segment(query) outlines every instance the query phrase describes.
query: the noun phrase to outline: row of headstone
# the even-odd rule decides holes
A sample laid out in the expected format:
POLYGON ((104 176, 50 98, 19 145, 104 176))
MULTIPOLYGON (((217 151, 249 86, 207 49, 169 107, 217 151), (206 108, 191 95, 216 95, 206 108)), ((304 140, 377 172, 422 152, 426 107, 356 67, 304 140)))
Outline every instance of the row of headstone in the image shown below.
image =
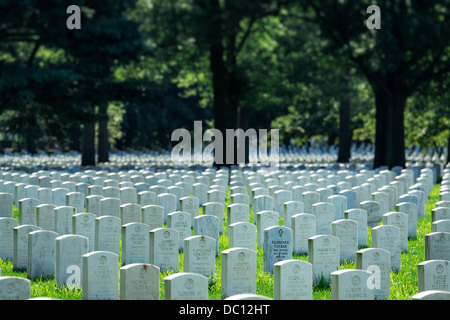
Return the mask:
MULTIPOLYGON (((317 191, 305 191, 301 193, 303 202, 296 200, 290 200, 289 193, 284 192, 290 190, 279 189, 274 191, 277 188, 273 188, 268 192, 273 191, 275 197, 271 198, 276 200, 272 202, 272 207, 263 207, 264 203, 270 203, 270 196, 265 198, 263 202, 256 198, 238 196, 243 189, 240 189, 245 182, 244 176, 237 174, 236 172, 230 176, 230 190, 232 193, 230 198, 236 202, 227 207, 227 230, 229 229, 230 244, 234 246, 240 246, 239 241, 234 239, 243 238, 242 233, 238 231, 237 227, 244 227, 241 229, 254 230, 254 228, 248 228, 252 225, 249 221, 249 214, 248 201, 255 201, 253 213, 256 211, 256 229, 260 230, 259 234, 264 236, 263 241, 258 243, 264 247, 264 251, 265 271, 272 272, 274 264, 279 261, 290 259, 295 246, 293 246, 295 229, 287 227, 285 222, 284 229, 278 227, 272 229, 277 230, 278 237, 280 233, 285 234, 289 234, 291 240, 274 240, 275 235, 271 235, 270 230, 275 224, 278 225, 277 221, 277 216, 280 216, 281 207, 283 210, 283 214, 291 208, 293 213, 283 215, 283 220, 288 221, 289 214, 291 217, 291 226, 296 226, 292 219, 296 215, 309 215, 315 218, 316 222, 313 228, 309 229, 316 232, 311 232, 311 236, 307 238, 309 244, 309 239, 315 236, 326 234, 330 234, 339 239, 339 252, 344 252, 349 251, 356 254, 356 250, 345 250, 348 248, 355 248, 355 239, 359 239, 359 237, 355 237, 358 233, 347 231, 355 229, 355 224, 358 225, 358 221, 349 218, 349 214, 351 214, 351 210, 359 210, 358 214, 364 213, 363 209, 353 208, 348 210, 344 210, 344 217, 347 221, 344 219, 334 219, 336 211, 334 204, 326 202, 321 203, 317 201, 320 199, 320 192, 318 198, 316 195, 317 191), (266 224, 263 222, 271 219, 263 219, 262 213, 268 211, 272 211, 270 216, 273 221, 266 224), (305 203, 311 208, 310 213, 305 212, 305 203), (272 209, 270 210, 262 210, 258 211, 261 207, 265 209, 272 209), (345 235, 351 235, 351 236, 344 239, 345 235), (311 196, 315 200, 309 201, 311 196), (300 212, 295 213, 298 209, 300 212), (316 223, 318 219, 320 223, 316 223), (292 201, 298 201, 293 203, 292 201), (323 217, 328 217, 324 219, 323 217)), ((193 216, 198 214, 198 206, 191 201, 182 209, 188 212, 193 212, 190 216, 191 219, 183 219, 186 220, 191 220, 191 227, 193 216)), ((380 211, 376 212, 372 207, 370 211, 372 217, 376 218, 373 220, 380 222, 383 218, 383 223, 387 224, 391 221, 389 216, 384 217, 384 213, 380 218, 380 211)), ((252 192, 258 188, 254 185, 250 187, 250 184, 259 182, 250 182, 253 175, 248 174, 247 179, 249 193, 256 194, 252 192)), ((387 229, 381 227, 388 227, 383 225, 378 227, 372 226, 374 228, 380 228, 380 234, 382 234, 381 229, 386 229, 383 236, 378 237, 381 239, 385 239, 387 233, 392 234, 387 229)), ((409 175, 405 173, 404 180, 405 182, 412 183, 409 175)), ((284 174, 279 174, 277 177, 278 181, 285 179, 289 182, 286 177, 280 177, 284 174)), ((389 208, 396 202, 390 202, 387 208, 389 208)), ((292 189, 303 186, 292 186, 292 189)), ((273 177, 266 180, 267 185, 268 180, 275 179, 273 177)), ((223 187, 225 187, 226 179, 224 179, 223 187)), ((339 262, 342 262, 341 257, 339 254, 339 262)), ((385 199, 389 199, 389 192, 387 197, 383 198, 385 199)), ((273 184, 271 187, 280 186, 273 184)), ((392 221, 397 221, 395 216, 392 221)), ((337 210, 339 216, 341 210, 337 210)), ((249 243, 254 243, 257 241, 250 241, 249 243)), ((319 183, 320 178, 316 177, 319 183)), ((223 182, 220 180, 219 185, 223 182)), ((384 199, 376 197, 376 199, 384 199)), ((254 249, 253 245, 250 249, 254 249)), ((315 241, 313 238, 311 242, 315 241)), ((384 241, 390 243, 391 241, 384 241)), ((353 195, 355 193, 349 193, 353 195)), ((377 193, 375 196, 379 196, 377 193)), ((217 255, 217 249, 215 251, 217 255)), ((327 197, 331 198, 332 196, 327 197)))
POLYGON ((418 264, 418 291, 420 292, 412 297, 413 300, 450 300, 450 289, 449 285, 450 275, 450 269, 449 265, 450 257, 450 195, 448 191, 450 187, 450 168, 444 169, 439 192, 439 201, 435 203, 435 208, 431 209, 431 232, 425 235, 425 261, 418 264))

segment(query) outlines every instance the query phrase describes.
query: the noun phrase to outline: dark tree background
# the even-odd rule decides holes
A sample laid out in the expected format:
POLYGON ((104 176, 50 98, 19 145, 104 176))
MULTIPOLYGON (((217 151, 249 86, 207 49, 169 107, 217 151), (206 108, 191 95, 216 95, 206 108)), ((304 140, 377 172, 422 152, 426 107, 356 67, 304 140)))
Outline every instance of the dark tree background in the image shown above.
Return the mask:
POLYGON ((371 1, 267 0, 258 1, 218 0, 133 0, 79 1, 75 3, 59 0, 0 1, 0 148, 33 154, 40 150, 66 152, 72 150, 81 152, 81 165, 89 166, 108 161, 110 149, 142 149, 167 150, 172 147, 171 132, 179 127, 193 131, 193 121, 201 120, 205 129, 280 129, 281 144, 308 145, 312 138, 324 146, 339 146, 338 162, 351 161, 351 143, 370 142, 375 145, 374 167, 405 166, 405 149, 412 146, 442 150, 450 145, 449 81, 450 63, 450 1, 376 1, 381 11, 381 29, 368 29, 365 22, 372 14, 365 12, 371 1), (74 4, 81 8, 81 29, 68 30, 66 7, 74 4))

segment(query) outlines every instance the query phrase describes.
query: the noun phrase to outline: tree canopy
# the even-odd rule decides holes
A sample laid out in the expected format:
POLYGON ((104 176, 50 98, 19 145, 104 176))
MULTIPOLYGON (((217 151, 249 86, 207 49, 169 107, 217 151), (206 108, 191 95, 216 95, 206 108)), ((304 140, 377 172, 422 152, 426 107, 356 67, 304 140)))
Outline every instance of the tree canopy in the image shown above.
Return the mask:
POLYGON ((81 151, 83 166, 107 161, 110 149, 142 149, 167 150, 172 147, 171 134, 177 128, 193 129, 193 121, 202 120, 204 128, 231 129, 280 129, 280 144, 308 145, 312 139, 326 145, 339 147, 339 162, 348 162, 351 158, 351 143, 370 143, 375 145, 374 167, 405 166, 405 148, 412 146, 442 150, 450 145, 449 114, 450 30, 449 25, 450 1, 376 1, 382 15, 376 17, 380 28, 368 28, 375 18, 368 8, 373 2, 365 0, 265 0, 256 2, 233 0, 118 0, 97 1, 81 0, 75 3, 59 0, 20 0, 0 2, 0 144, 2 148, 33 153, 39 150, 81 151), (80 28, 68 28, 67 23, 72 14, 66 10, 72 4, 80 8, 80 28))

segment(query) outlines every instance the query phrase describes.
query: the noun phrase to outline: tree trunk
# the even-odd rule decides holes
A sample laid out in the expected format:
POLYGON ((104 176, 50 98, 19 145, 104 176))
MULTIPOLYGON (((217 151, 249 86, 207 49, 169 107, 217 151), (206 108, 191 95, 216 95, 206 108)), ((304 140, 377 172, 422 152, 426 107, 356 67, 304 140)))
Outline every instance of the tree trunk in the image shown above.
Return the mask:
POLYGON ((447 154, 446 163, 447 165, 450 161, 450 135, 447 139, 447 154))
POLYGON ((27 151, 31 154, 36 154, 37 152, 36 144, 35 142, 36 126, 34 123, 30 123, 27 128, 26 131, 26 141, 27 151))
POLYGON ((95 157, 95 122, 85 122, 84 125, 82 141, 82 157, 81 166, 96 166, 95 157))
POLYGON ((80 132, 81 132, 80 126, 78 122, 74 122, 76 123, 70 125, 69 133, 70 139, 70 144, 69 146, 71 150, 79 152, 81 151, 80 144, 81 136, 80 132))
POLYGON ((376 112, 376 127, 375 148, 374 169, 384 165, 390 168, 397 166, 405 167, 405 153, 404 130, 404 112, 407 96, 403 91, 399 89, 395 82, 385 78, 385 90, 374 90, 375 94, 376 112))
POLYGON ((108 124, 107 105, 106 103, 101 103, 99 106, 99 110, 100 118, 99 122, 98 143, 98 163, 102 163, 109 162, 109 138, 107 124, 108 124))
MULTIPOLYGON (((222 30, 222 19, 220 16, 220 7, 218 1, 212 1, 210 4, 215 8, 211 11, 216 15, 215 19, 211 19, 210 38, 211 40, 209 49, 210 67, 212 73, 213 89, 214 123, 215 129, 218 129, 224 138, 228 124, 229 115, 227 96, 227 72, 224 57, 224 47, 222 41, 223 37, 222 30)), ((225 140, 224 142, 222 154, 222 159, 216 158, 214 162, 217 167, 227 166, 226 161, 226 155, 225 140)))
POLYGON ((348 163, 350 159, 351 153, 351 142, 352 136, 351 138, 350 121, 350 101, 346 99, 340 103, 339 110, 339 121, 340 119, 339 128, 339 149, 338 158, 337 162, 342 163, 348 163))

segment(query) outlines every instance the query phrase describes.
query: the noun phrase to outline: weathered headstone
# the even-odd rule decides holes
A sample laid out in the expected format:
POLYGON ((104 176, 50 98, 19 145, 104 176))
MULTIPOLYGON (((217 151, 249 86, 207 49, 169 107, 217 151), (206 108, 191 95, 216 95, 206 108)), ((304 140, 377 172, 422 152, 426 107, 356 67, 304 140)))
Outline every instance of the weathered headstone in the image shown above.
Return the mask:
POLYGON ((283 216, 283 225, 289 228, 291 227, 291 217, 296 214, 300 213, 304 213, 304 205, 302 202, 293 200, 284 203, 284 208, 282 218, 283 216))
POLYGON ((72 233, 83 236, 88 238, 88 252, 94 251, 95 243, 95 232, 96 216, 91 213, 78 213, 72 216, 72 233))
POLYGON ((406 214, 408 219, 408 238, 411 239, 415 239, 417 236, 417 224, 418 220, 417 209, 417 205, 413 203, 409 202, 402 202, 396 204, 396 211, 398 212, 402 212, 406 214))
POLYGON ((156 193, 149 191, 142 191, 137 193, 137 203, 142 206, 149 205, 156 205, 157 203, 157 197, 156 193))
POLYGON ((313 265, 313 283, 315 284, 322 281, 329 282, 331 272, 339 270, 340 262, 340 249, 339 238, 331 235, 316 235, 308 239, 308 261, 313 265))
POLYGON ((347 197, 340 195, 333 195, 328 197, 327 202, 331 203, 333 205, 334 213, 334 220, 344 219, 344 213, 347 209, 347 197))
POLYGON ((400 234, 400 248, 402 252, 406 252, 408 249, 408 217, 405 213, 401 212, 390 212, 383 215, 383 225, 393 225, 399 228, 400 234))
POLYGON ((312 191, 307 191, 302 194, 302 201, 304 204, 304 212, 307 213, 313 213, 312 210, 312 205, 320 201, 320 195, 318 192, 312 191))
POLYGON ((332 203, 319 202, 312 205, 312 213, 316 218, 316 235, 323 234, 331 234, 331 223, 334 219, 334 209, 332 203))
POLYGON ((66 206, 71 206, 75 208, 75 213, 77 213, 84 212, 85 202, 85 196, 83 193, 79 192, 70 192, 66 194, 66 206))
POLYGON ((434 221, 441 220, 446 219, 446 220, 450 219, 450 207, 436 207, 431 210, 431 222, 436 222, 434 221))
POLYGON ((450 292, 446 291, 434 290, 428 290, 426 291, 420 292, 414 295, 411 299, 414 300, 450 300, 450 292))
POLYGON ((216 239, 208 236, 198 235, 194 235, 184 239, 183 262, 183 271, 186 272, 198 273, 208 278, 214 278, 215 270, 216 243, 216 239))
POLYGON ((216 216, 212 215, 201 215, 194 218, 194 235, 201 235, 208 236, 216 240, 216 257, 219 253, 219 232, 218 230, 219 220, 216 216))
POLYGON ((447 260, 435 259, 437 260, 429 260, 418 264, 418 291, 420 292, 428 290, 450 291, 449 281, 450 279, 450 270, 449 261, 447 260))
POLYGON ((369 282, 372 287, 374 291, 374 298, 377 300, 384 300, 390 298, 390 272, 391 268, 390 263, 390 259, 391 255, 389 251, 379 248, 368 248, 357 251, 356 258, 356 268, 359 269, 368 271, 374 274, 373 279, 369 282))
POLYGON ((140 221, 150 226, 150 230, 157 228, 162 228, 164 225, 164 209, 162 206, 156 205, 143 205, 145 206, 141 206, 140 221))
POLYGON ((431 226, 431 232, 445 232, 450 233, 450 219, 441 219, 443 220, 438 220, 433 222, 431 226))
POLYGON ((102 216, 95 219, 95 242, 94 251, 109 251, 114 253, 118 255, 120 254, 120 244, 121 226, 121 222, 120 218, 112 216, 102 216))
POLYGON ((331 222, 331 234, 339 238, 340 248, 340 263, 347 261, 349 262, 356 261, 356 252, 358 249, 358 226, 356 220, 346 219, 341 219, 331 222))
POLYGON ((49 278, 53 278, 55 273, 55 240, 58 236, 57 232, 46 230, 36 230, 28 233, 28 252, 27 275, 28 279, 49 278))
POLYGON ((179 199, 180 207, 180 211, 188 212, 191 216, 191 225, 193 225, 193 219, 197 216, 199 215, 199 199, 195 197, 187 196, 188 197, 183 197, 179 199))
POLYGON ((232 204, 227 206, 227 224, 228 226, 233 223, 238 222, 249 222, 249 206, 244 204, 232 204))
POLYGON ((150 264, 142 263, 132 263, 134 264, 129 264, 120 268, 120 300, 160 300, 160 272, 159 267, 150 264))
POLYGON ((119 188, 119 198, 122 205, 124 204, 133 203, 137 203, 137 192, 136 188, 129 186, 131 187, 125 187, 119 188))
POLYGON ((256 214, 256 222, 257 238, 257 242, 258 246, 263 246, 264 236, 264 230, 269 227, 274 226, 278 226, 279 224, 279 216, 277 212, 275 211, 270 211, 266 210, 268 211, 261 211, 256 214))
POLYGON ((192 222, 190 213, 180 211, 170 213, 167 217, 168 218, 167 223, 168 228, 171 228, 178 231, 178 236, 179 242, 178 246, 180 250, 183 250, 184 242, 184 238, 191 236, 191 227, 192 229, 191 220, 192 222))
POLYGON ((31 281, 25 278, 16 276, 0 276, 0 300, 26 300, 30 299, 31 295, 31 281))
POLYGON ((316 217, 312 214, 305 213, 301 213, 295 215, 291 217, 291 228, 293 231, 293 252, 297 254, 303 254, 308 253, 308 239, 316 234, 316 217))
POLYGON ((81 287, 82 271, 82 256, 89 252, 88 238, 80 235, 70 234, 55 237, 55 240, 55 282, 60 286, 64 285, 70 288, 75 288, 79 289, 81 287))
POLYGON ((274 211, 278 212, 279 216, 283 216, 284 212, 284 203, 289 202, 287 201, 292 201, 292 192, 288 190, 279 190, 274 192, 274 205, 275 203, 274 211))
POLYGON ((101 214, 101 202, 100 202, 104 197, 101 195, 88 195, 86 198, 86 212, 94 214, 97 216, 100 216, 101 214))
POLYGON ((5 260, 13 260, 14 228, 18 226, 18 222, 16 219, 8 217, 0 217, 0 259, 5 260))
POLYGON ((109 251, 93 251, 82 256, 82 263, 83 267, 82 272, 82 300, 118 300, 119 280, 119 274, 118 255, 109 251))
POLYGON ((73 226, 72 225, 72 217, 76 212, 75 213, 75 208, 71 206, 61 206, 59 207, 55 207, 53 211, 53 215, 54 219, 53 224, 54 228, 53 231, 54 231, 60 235, 63 235, 72 233, 73 226))
POLYGON ((398 272, 401 267, 401 258, 400 251, 401 253, 400 243, 400 230, 398 227, 391 225, 383 225, 372 228, 372 248, 378 248, 385 249, 391 253, 391 268, 394 272, 398 272))
POLYGON ((127 264, 140 263, 149 263, 149 234, 150 228, 147 224, 138 222, 132 222, 122 225, 122 249, 121 262, 122 266, 127 264))
POLYGON ((361 209, 349 209, 344 212, 344 218, 346 219, 350 219, 356 221, 358 225, 358 247, 366 247, 368 242, 367 221, 367 213, 365 210, 361 209))
POLYGON ((357 208, 357 195, 355 191, 353 190, 343 190, 339 192, 339 195, 344 196, 346 197, 347 201, 346 200, 347 204, 346 206, 348 210, 349 209, 357 208))
POLYGON ((150 263, 159 267, 161 272, 165 272, 170 270, 174 272, 178 272, 179 244, 179 232, 172 228, 158 228, 150 231, 150 250, 149 261, 150 263))
POLYGON ((382 216, 383 214, 381 213, 380 204, 376 201, 364 201, 360 203, 360 209, 362 209, 366 211, 367 215, 367 225, 371 228, 379 225, 380 221, 382 220, 382 216))
POLYGON ((233 248, 237 247, 246 248, 256 251, 256 247, 257 243, 256 238, 256 227, 254 224, 247 222, 236 222, 231 224, 230 224, 228 228, 228 232, 229 248, 233 248))
POLYGON ((29 224, 32 225, 36 225, 36 207, 40 204, 38 199, 26 198, 19 200, 19 225, 29 224))
POLYGON ((256 251, 246 248, 231 248, 222 251, 221 262, 221 295, 222 299, 238 294, 245 293, 256 294, 256 251))
POLYGON ((52 189, 53 197, 53 204, 55 204, 57 206, 65 206, 66 204, 66 196, 70 191, 69 189, 61 187, 56 188, 52 189))
POLYGON ((0 192, 0 217, 4 217, 11 218, 13 217, 13 198, 12 194, 3 192, 0 192))
MULTIPOLYGON (((211 215, 217 217, 218 221, 218 230, 219 234, 223 234, 223 229, 224 213, 225 207, 223 203, 217 202, 206 202, 208 203, 204 203, 202 207, 202 211, 203 215, 211 215)), ((195 227, 195 222, 194 225, 195 227)))
MULTIPOLYGON (((53 231, 55 226, 54 225, 55 219, 54 210, 56 207, 56 205, 50 204, 43 204, 36 206, 36 222, 38 226, 45 230, 51 230, 53 231)), ((59 233, 61 232, 56 231, 59 233)))
POLYGON ((331 300, 374 300, 374 291, 367 285, 369 278, 373 275, 367 271, 364 270, 352 269, 343 270, 335 271, 331 273, 331 300))
POLYGON ((255 216, 259 211, 265 211, 270 210, 268 211, 273 211, 274 206, 274 202, 273 197, 272 197, 268 195, 258 195, 253 199, 252 204, 253 202, 252 209, 252 210, 255 216))
POLYGON ((292 259, 292 244, 293 240, 292 229, 282 226, 272 226, 264 229, 263 254, 263 268, 264 272, 273 273, 273 267, 274 263, 284 260, 292 259))
POLYGON ((450 260, 450 233, 442 232, 433 232, 425 235, 425 260, 450 260))
POLYGON ((164 278, 164 300, 208 300, 208 278, 200 274, 193 273, 187 272, 182 272, 169 275, 164 278))
POLYGON ((171 213, 176 211, 177 204, 176 206, 177 199, 177 196, 173 194, 169 193, 162 193, 157 196, 157 204, 163 207, 164 209, 164 222, 167 223, 167 215, 171 213))
POLYGON ((122 226, 123 225, 129 223, 136 222, 140 222, 141 220, 141 206, 135 203, 127 203, 121 205, 119 211, 122 226))
POLYGON ((312 266, 309 262, 298 260, 285 260, 274 263, 274 300, 312 300, 312 266))
POLYGON ((120 217, 120 199, 112 197, 104 197, 104 198, 100 200, 100 207, 101 213, 100 217, 103 216, 109 216, 120 217))
POLYGON ((13 270, 26 270, 28 262, 28 233, 33 232, 31 231, 41 230, 41 228, 35 225, 20 225, 15 227, 13 231, 14 242, 13 243, 13 270))

